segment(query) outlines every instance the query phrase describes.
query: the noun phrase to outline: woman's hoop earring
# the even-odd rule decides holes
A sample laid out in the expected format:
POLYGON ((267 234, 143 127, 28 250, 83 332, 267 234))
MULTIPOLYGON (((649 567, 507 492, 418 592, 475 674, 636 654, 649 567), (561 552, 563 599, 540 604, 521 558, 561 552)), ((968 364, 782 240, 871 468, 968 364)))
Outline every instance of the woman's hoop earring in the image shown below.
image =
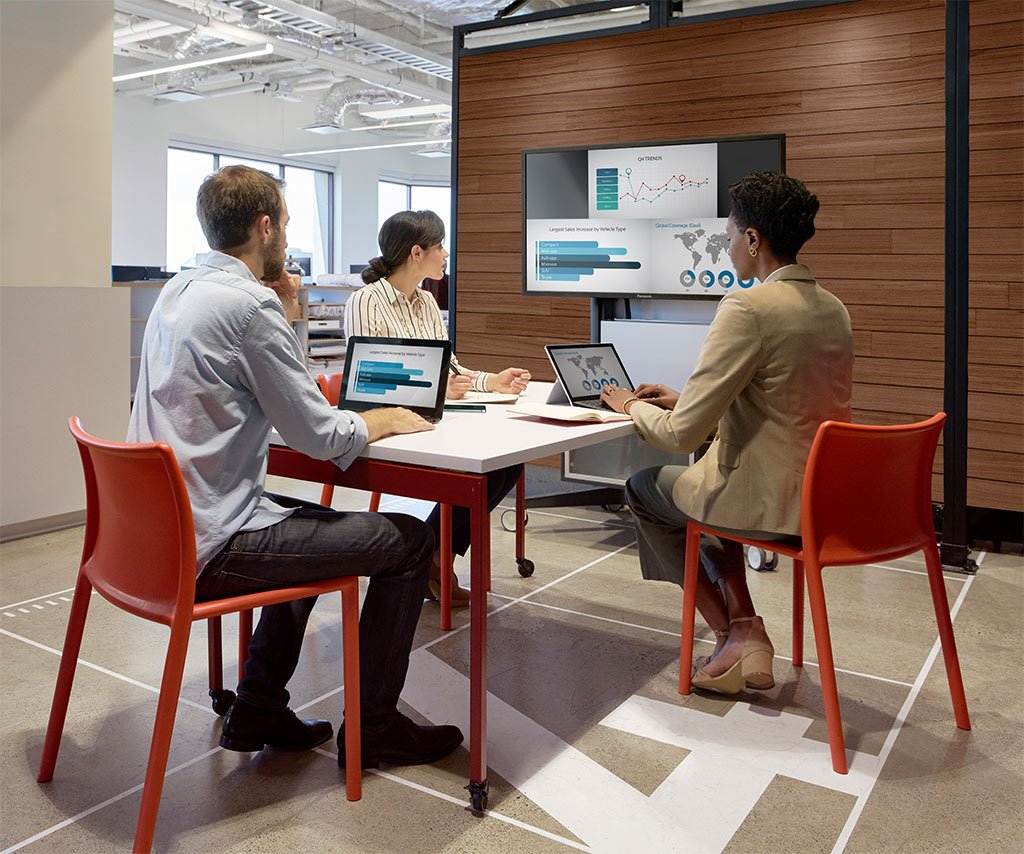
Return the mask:
POLYGON ((751 245, 748 249, 749 253, 752 258, 756 258, 758 254, 756 247, 752 246, 751 245))

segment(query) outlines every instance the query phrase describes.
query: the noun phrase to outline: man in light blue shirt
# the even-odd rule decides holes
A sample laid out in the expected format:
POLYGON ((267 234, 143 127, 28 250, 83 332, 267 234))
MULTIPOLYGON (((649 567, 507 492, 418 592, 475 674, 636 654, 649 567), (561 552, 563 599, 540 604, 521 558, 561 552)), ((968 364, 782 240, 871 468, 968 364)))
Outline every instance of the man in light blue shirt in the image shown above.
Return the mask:
MULTIPOLYGON (((357 414, 330 407, 308 374, 303 354, 290 324, 297 307, 295 282, 284 271, 288 210, 277 179, 247 166, 229 166, 208 177, 200 188, 196 208, 211 251, 199 268, 180 273, 165 285, 147 324, 128 442, 164 441, 173 448, 188 489, 195 525, 197 553, 197 599, 217 598, 352 574, 371 578, 360 621, 363 763, 417 764, 437 760, 462 743, 462 733, 454 726, 419 726, 396 710, 431 565, 435 537, 425 522, 402 514, 341 512, 264 492, 270 430, 275 426, 289 447, 346 468, 368 443, 388 435, 432 429, 432 425, 408 410, 390 407, 357 414)), ((307 621, 316 598, 262 608, 235 703, 225 721, 220 742, 227 749, 256 752, 266 745, 289 750, 309 750, 329 740, 334 732, 328 721, 300 721, 288 707, 287 684, 296 666, 307 621)))

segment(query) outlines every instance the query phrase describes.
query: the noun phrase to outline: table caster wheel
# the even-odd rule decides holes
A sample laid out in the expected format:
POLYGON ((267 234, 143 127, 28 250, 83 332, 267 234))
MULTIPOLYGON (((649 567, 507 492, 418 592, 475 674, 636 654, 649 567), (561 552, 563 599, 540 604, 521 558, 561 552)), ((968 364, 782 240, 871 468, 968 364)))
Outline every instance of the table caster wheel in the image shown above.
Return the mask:
POLYGON ((521 577, 529 577, 534 574, 535 566, 534 562, 532 560, 525 558, 521 558, 517 560, 518 571, 521 577))
POLYGON ((465 787, 470 793, 470 805, 473 812, 478 815, 483 815, 487 808, 488 800, 488 784, 486 780, 479 783, 471 782, 465 787))
MULTIPOLYGON (((513 509, 506 509, 501 513, 500 520, 502 528, 507 532, 516 532, 516 511, 513 509), (510 517, 511 521, 507 521, 510 517)), ((528 513, 524 513, 523 525, 524 529, 528 525, 529 519, 528 513)))
POLYGON ((230 690, 222 689, 218 691, 212 690, 208 693, 212 700, 212 707, 216 714, 220 716, 225 716, 234 703, 236 696, 234 692, 230 690))
POLYGON ((766 572, 775 570, 778 565, 778 557, 777 553, 771 553, 770 559, 764 550, 754 547, 750 547, 747 551, 747 562, 751 569, 761 572, 766 572))

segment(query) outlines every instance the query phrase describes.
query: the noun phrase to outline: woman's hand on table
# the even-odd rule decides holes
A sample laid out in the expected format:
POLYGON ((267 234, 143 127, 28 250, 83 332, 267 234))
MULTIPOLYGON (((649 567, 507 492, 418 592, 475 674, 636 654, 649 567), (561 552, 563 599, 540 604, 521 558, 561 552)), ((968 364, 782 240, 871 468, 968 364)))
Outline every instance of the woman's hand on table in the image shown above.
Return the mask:
POLYGON ((602 388, 601 396, 602 402, 608 406, 613 410, 620 413, 625 412, 625 406, 630 400, 635 401, 638 399, 635 392, 627 389, 623 389, 617 386, 607 385, 602 388))
POLYGON ((633 393, 640 400, 669 410, 674 409, 680 397, 680 393, 662 384, 640 384, 633 393))
POLYGON ((470 374, 462 374, 458 375, 450 375, 447 384, 446 398, 454 400, 463 398, 472 388, 472 380, 474 375, 470 374))
POLYGON ((525 369, 510 367, 498 373, 491 374, 488 378, 488 391, 496 393, 509 394, 519 394, 523 393, 532 377, 529 371, 525 369))

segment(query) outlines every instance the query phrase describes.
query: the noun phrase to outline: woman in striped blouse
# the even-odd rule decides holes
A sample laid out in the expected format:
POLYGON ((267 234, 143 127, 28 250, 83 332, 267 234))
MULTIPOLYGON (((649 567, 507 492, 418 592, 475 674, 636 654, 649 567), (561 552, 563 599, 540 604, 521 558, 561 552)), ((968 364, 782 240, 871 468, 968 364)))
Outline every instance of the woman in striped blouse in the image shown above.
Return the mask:
MULTIPOLYGON (((371 259, 361 276, 367 285, 352 295, 347 303, 344 323, 346 337, 358 336, 448 339, 448 331, 433 295, 419 287, 424 278, 440 279, 444 275, 448 254, 443 245, 445 230, 442 220, 432 211, 404 211, 391 216, 382 226, 378 237, 381 255, 371 259)), ((527 370, 513 367, 494 373, 472 371, 461 365, 453 353, 447 391, 448 399, 460 399, 469 391, 519 394, 524 391, 531 377, 527 370)), ((492 510, 515 485, 520 474, 521 465, 488 473, 488 505, 492 510)), ((452 507, 452 544, 454 552, 464 556, 469 546, 469 512, 464 508, 452 507)), ((429 588, 433 599, 440 596, 440 553, 436 550, 429 588)), ((452 605, 456 607, 469 606, 469 591, 460 587, 453 571, 452 605)), ((428 519, 439 543, 440 509, 436 506, 428 519)))

